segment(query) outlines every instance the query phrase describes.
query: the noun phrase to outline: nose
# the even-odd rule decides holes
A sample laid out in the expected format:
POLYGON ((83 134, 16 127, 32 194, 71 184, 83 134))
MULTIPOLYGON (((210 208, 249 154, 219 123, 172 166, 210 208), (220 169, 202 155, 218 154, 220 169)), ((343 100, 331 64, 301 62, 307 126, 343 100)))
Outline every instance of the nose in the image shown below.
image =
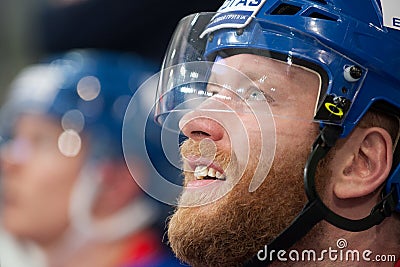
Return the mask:
POLYGON ((220 141, 224 136, 225 131, 222 125, 210 116, 208 116, 199 112, 193 111, 183 116, 179 123, 179 126, 184 135, 196 141, 200 141, 206 138, 210 139, 214 141, 220 141))

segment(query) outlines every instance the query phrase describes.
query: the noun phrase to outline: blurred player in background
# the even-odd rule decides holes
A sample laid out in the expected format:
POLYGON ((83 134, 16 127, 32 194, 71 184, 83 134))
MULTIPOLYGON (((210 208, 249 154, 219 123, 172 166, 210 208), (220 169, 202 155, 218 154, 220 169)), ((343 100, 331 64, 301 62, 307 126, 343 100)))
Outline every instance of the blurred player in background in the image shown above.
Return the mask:
MULTIPOLYGON (((122 127, 125 110, 133 94, 140 84, 156 71, 158 66, 134 55, 96 50, 72 50, 39 64, 32 65, 21 71, 12 84, 10 94, 1 111, 2 146, 1 151, 1 222, 6 232, 16 239, 18 245, 30 243, 29 250, 35 259, 30 258, 30 266, 104 266, 132 267, 137 266, 177 266, 178 262, 164 249, 161 237, 155 227, 161 215, 159 205, 142 192, 127 169, 122 148, 122 127)), ((13 252, 2 249, 1 262, 11 267, 20 266, 12 256, 13 252)), ((144 180, 151 174, 143 163, 143 168, 134 170, 135 179, 144 180)), ((131 140, 137 140, 136 135, 141 129, 132 129, 131 140)), ((142 155, 128 155, 130 160, 141 160, 142 155)))

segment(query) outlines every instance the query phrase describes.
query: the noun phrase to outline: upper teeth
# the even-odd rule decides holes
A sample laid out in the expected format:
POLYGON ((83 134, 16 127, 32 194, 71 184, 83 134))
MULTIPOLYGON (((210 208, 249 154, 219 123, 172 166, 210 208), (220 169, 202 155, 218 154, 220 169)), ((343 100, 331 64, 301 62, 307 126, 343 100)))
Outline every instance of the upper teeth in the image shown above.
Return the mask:
POLYGON ((202 179, 207 176, 212 177, 214 177, 220 180, 225 180, 225 177, 221 172, 217 171, 213 168, 201 165, 200 165, 195 168, 194 174, 197 180, 198 178, 198 180, 202 179))

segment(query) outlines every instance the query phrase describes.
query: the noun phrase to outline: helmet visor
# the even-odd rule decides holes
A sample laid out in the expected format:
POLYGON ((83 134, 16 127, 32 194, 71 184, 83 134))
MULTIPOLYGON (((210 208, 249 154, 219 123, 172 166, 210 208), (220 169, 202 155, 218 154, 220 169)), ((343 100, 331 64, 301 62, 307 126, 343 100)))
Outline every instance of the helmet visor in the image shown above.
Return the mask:
POLYGON ((192 111, 205 113, 212 112, 242 114, 256 114, 271 117, 277 117, 290 119, 312 121, 314 115, 321 86, 320 76, 314 71, 299 66, 289 65, 281 61, 251 54, 239 54, 224 58, 218 57, 214 63, 205 61, 184 63, 171 67, 164 71, 169 72, 171 77, 163 88, 169 88, 158 97, 157 115, 157 121, 170 130, 179 131, 179 125, 185 114, 192 111), (303 113, 298 112, 302 108, 303 113))
POLYGON ((215 30, 211 28, 218 13, 200 13, 188 16, 180 22, 165 57, 158 86, 156 116, 157 121, 170 129, 179 129, 177 122, 185 112, 196 109, 209 110, 213 109, 246 113, 255 108, 260 109, 261 102, 266 104, 269 115, 310 122, 315 120, 338 124, 342 123, 360 87, 366 72, 364 68, 322 43, 314 37, 290 27, 255 18, 244 28, 236 29, 231 26, 221 27, 215 30), (364 74, 355 81, 346 74, 347 67, 357 65, 364 74), (332 99, 328 103, 323 101, 328 93, 333 98, 343 95, 346 99, 344 108, 339 107, 332 99), (221 106, 199 105, 208 98, 218 99, 225 104, 221 106), (303 112, 298 112, 298 106, 304 107, 303 112), (323 110, 322 114, 317 114, 321 106, 323 110))

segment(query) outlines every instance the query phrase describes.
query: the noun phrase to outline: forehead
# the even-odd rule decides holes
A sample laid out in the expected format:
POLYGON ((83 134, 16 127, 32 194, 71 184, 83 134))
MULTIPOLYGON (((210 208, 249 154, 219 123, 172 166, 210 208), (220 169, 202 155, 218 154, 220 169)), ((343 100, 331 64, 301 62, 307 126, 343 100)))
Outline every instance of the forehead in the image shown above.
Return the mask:
POLYGON ((319 74, 305 67, 292 64, 290 60, 286 62, 258 55, 250 54, 238 54, 228 57, 219 59, 216 61, 220 64, 226 65, 243 73, 253 81, 257 81, 261 78, 272 80, 279 80, 280 82, 293 83, 302 83, 306 82, 311 85, 318 84, 320 83, 320 78, 319 74))
POLYGON ((289 60, 285 62, 275 59, 253 54, 238 54, 229 57, 217 59, 212 75, 211 80, 220 83, 232 85, 232 88, 243 86, 255 86, 269 96, 273 98, 274 102, 270 104, 274 115, 282 115, 300 119, 312 120, 317 106, 321 89, 321 78, 318 73, 305 67, 296 65, 289 60), (218 66, 226 66, 235 71, 222 71, 227 68, 218 66), (299 111, 302 110, 300 116, 299 111))

